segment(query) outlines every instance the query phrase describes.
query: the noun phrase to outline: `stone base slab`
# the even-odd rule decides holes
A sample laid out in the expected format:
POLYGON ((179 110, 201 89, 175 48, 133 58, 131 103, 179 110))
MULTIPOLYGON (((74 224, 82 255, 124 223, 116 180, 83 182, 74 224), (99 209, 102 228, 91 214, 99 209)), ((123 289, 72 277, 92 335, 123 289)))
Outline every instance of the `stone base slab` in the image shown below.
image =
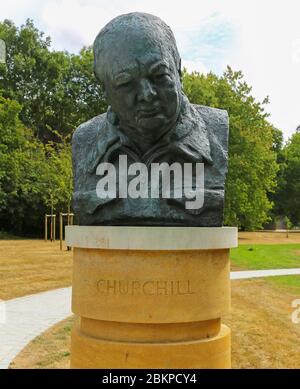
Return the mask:
POLYGON ((211 338, 191 341, 163 343, 118 342, 105 340, 88 336, 81 332, 77 324, 72 331, 71 350, 71 368, 82 368, 87 369, 91 368, 104 369, 124 369, 128 368, 139 369, 187 369, 191 368, 198 369, 204 368, 217 369, 231 368, 230 341, 230 329, 223 324, 221 330, 217 336, 211 338))
POLYGON ((81 332, 89 336, 111 341, 112 340, 120 342, 137 342, 148 343, 159 342, 164 343, 169 342, 198 340, 217 336, 221 328, 221 320, 217 319, 205 321, 182 323, 145 324, 143 323, 125 323, 104 321, 89 319, 82 317, 79 320, 79 327, 81 332))

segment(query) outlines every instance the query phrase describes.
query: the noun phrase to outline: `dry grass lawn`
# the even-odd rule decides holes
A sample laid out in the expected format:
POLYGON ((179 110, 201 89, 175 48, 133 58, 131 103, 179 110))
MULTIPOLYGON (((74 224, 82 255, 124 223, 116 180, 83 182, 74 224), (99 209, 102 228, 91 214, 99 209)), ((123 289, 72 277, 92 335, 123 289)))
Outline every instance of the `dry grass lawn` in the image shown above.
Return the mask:
POLYGON ((232 281, 232 311, 230 315, 224 318, 224 322, 230 326, 232 330, 232 364, 234 368, 300 368, 300 324, 296 324, 292 323, 291 316, 293 309, 291 306, 293 300, 300 297, 300 296, 288 292, 289 288, 276 287, 262 279, 248 280, 232 281))
POLYGON ((300 232, 293 231, 295 232, 288 232, 288 238, 286 232, 266 232, 262 231, 260 232, 239 232, 239 244, 281 244, 300 243, 300 232))
POLYGON ((72 252, 65 249, 60 251, 59 246, 59 242, 46 242, 42 240, 0 240, 0 299, 6 300, 17 297, 35 293, 47 290, 54 289, 71 285, 72 263, 72 252))
MULTIPOLYGON (((232 328, 232 368, 300 368, 300 324, 293 324, 291 320, 292 309, 291 304, 292 300, 300 296, 293 295, 286 290, 273 287, 261 279, 232 281, 232 311, 230 315, 222 320, 232 328)), ((11 364, 11 368, 69 368, 70 331, 73 319, 69 318, 53 327, 37 338, 24 349, 11 364)))

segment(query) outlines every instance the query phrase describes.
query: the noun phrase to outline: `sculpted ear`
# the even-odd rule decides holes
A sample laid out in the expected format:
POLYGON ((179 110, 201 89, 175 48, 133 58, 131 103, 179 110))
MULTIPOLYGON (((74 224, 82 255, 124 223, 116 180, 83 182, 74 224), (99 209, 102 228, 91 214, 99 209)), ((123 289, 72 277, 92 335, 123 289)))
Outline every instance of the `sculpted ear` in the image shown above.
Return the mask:
POLYGON ((104 97, 107 102, 109 103, 108 100, 108 96, 107 91, 104 85, 105 84, 100 85, 102 86, 103 92, 104 97))
POLYGON ((102 81, 97 73, 96 66, 94 62, 93 71, 94 75, 97 80, 99 83, 102 89, 105 100, 110 104, 108 101, 107 91, 106 90, 104 82, 102 81))
POLYGON ((181 84, 182 82, 182 73, 181 62, 181 58, 179 58, 179 61, 178 72, 180 79, 181 84))
POLYGON ((112 105, 111 104, 108 94, 107 89, 104 82, 100 82, 101 87, 103 92, 104 97, 108 105, 112 105))

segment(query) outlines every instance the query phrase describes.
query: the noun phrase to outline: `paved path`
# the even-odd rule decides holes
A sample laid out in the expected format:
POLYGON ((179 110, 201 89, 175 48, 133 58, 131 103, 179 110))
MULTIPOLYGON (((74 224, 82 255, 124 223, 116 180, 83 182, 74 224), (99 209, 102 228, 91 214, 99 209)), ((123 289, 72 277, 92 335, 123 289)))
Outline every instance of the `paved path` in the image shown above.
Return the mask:
MULTIPOLYGON (((16 355, 33 339, 48 328, 71 314, 71 288, 63 288, 27 296, 7 301, 1 304, 2 308, 5 308, 5 313, 6 319, 4 324, 0 322, 0 368, 7 368, 16 355)), ((2 311, 0 319, 3 319, 4 315, 2 311)))
MULTIPOLYGON (((33 339, 48 328, 67 317, 71 315, 71 288, 64 288, 40 293, 6 301, 5 303, 0 303, 0 368, 7 368, 16 355, 33 339), (3 311, 1 314, 1 308, 5 308, 6 318, 3 325, 3 311)), ((291 275, 300 274, 300 269, 278 269, 275 270, 241 271, 231 272, 231 280, 284 275, 291 275)))
POLYGON ((231 280, 242 279, 256 278, 274 276, 296 275, 300 275, 300 268, 295 268, 297 269, 275 269, 265 270, 245 271, 239 271, 231 272, 231 280))

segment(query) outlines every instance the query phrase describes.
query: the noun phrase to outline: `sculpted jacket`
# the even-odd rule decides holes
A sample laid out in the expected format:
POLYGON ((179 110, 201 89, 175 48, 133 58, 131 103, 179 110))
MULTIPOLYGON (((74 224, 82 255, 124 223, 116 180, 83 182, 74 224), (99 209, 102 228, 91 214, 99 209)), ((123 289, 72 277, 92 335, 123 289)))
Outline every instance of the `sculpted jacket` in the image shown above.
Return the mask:
POLYGON ((143 155, 134 144, 110 118, 109 112, 98 116, 79 126, 73 135, 72 144, 74 183, 73 207, 79 225, 106 225, 183 226, 222 226, 223 222, 224 196, 224 188, 227 169, 228 153, 228 116, 226 111, 208 107, 190 104, 187 98, 183 95, 183 101, 178 119, 174 127, 143 155), (184 198, 134 198, 98 198, 96 191, 97 183, 101 177, 95 174, 98 164, 102 162, 110 162, 118 169, 119 155, 127 155, 128 165, 134 162, 142 162, 148 166, 155 162, 159 163, 166 162, 170 165, 175 162, 183 163, 204 163, 204 203, 201 209, 186 209, 185 204, 188 199, 184 198))

